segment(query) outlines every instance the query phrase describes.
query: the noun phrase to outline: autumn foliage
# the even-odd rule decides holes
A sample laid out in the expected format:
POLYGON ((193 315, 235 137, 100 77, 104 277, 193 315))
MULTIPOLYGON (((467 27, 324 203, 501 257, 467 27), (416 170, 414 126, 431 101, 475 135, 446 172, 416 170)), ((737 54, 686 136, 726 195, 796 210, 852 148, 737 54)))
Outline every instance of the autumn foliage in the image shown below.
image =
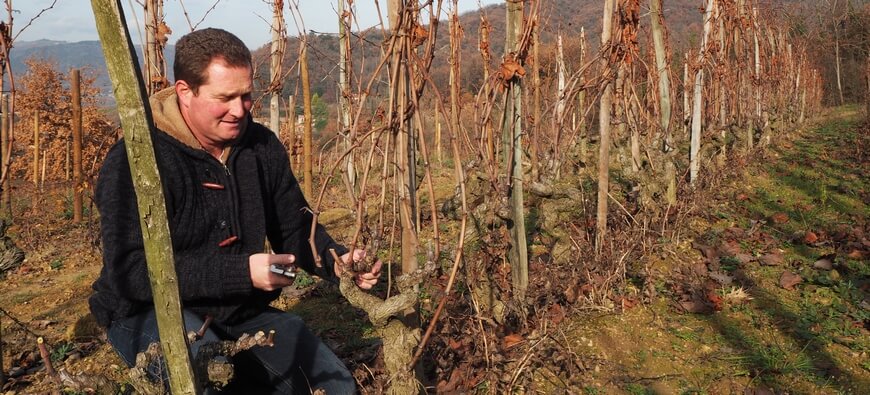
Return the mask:
MULTIPOLYGON (((69 75, 60 72, 55 63, 50 60, 32 58, 25 61, 29 71, 20 77, 16 101, 15 141, 11 168, 13 180, 30 179, 33 163, 34 115, 38 116, 40 143, 40 161, 45 160, 44 182, 62 181, 71 177, 72 117, 72 102, 69 75)), ((81 84, 83 127, 83 170, 86 189, 93 184, 105 153, 117 138, 116 129, 108 115, 100 107, 100 90, 94 83, 96 79, 94 71, 86 70, 82 73, 81 84)))

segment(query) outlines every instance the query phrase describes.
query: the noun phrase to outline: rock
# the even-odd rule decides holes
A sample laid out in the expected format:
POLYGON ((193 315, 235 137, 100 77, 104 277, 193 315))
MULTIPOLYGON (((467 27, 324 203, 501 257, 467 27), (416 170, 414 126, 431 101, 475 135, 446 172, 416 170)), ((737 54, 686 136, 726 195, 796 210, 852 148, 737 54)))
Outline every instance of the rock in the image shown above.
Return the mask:
POLYGON ((813 268, 821 270, 832 270, 833 268, 833 262, 829 259, 825 258, 817 260, 813 265, 813 268))

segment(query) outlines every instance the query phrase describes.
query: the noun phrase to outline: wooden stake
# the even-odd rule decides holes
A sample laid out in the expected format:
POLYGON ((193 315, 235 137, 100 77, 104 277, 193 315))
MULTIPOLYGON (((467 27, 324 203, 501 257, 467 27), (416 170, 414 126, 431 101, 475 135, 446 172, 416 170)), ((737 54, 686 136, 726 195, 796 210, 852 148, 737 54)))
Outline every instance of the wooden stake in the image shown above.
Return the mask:
POLYGON ((34 127, 33 148, 34 152, 33 159, 33 169, 32 180, 35 187, 38 187, 39 175, 39 166, 40 160, 39 156, 40 152, 39 119, 39 111, 35 111, 33 115, 34 127))
POLYGON ((313 198, 313 178, 312 125, 313 121, 312 108, 312 99, 310 89, 310 84, 307 51, 307 35, 303 34, 300 43, 301 47, 299 59, 303 96, 303 108, 304 120, 303 131, 303 191, 305 196, 309 198, 313 198))
MULTIPOLYGON (((612 107, 613 81, 609 78, 605 81, 604 90, 600 99, 599 120, 599 134, 598 182, 597 201, 595 250, 596 256, 601 254, 607 231, 610 152, 610 138, 612 107)), ((605 0, 602 25, 601 48, 610 53, 612 23, 615 7, 615 0, 605 0)), ((603 56, 601 60, 602 70, 612 69, 608 56, 603 56)))
POLYGON ((123 126, 125 135, 125 144, 138 205, 139 217, 143 237, 144 251, 152 290, 161 346, 167 366, 171 392, 177 395, 197 394, 198 390, 190 362, 190 354, 187 346, 173 252, 170 247, 171 241, 165 204, 150 131, 154 129, 150 106, 145 94, 145 88, 119 0, 92 0, 91 4, 123 126))
MULTIPOLYGON (((12 117, 9 111, 10 107, 9 102, 9 95, 3 94, 0 98, 0 106, 2 106, 2 120, 0 120, 0 146, 0 158, 2 158, 3 167, 6 168, 5 163, 9 162, 10 149, 10 137, 11 133, 10 126, 10 121, 12 117)), ((7 174, 7 177, 3 179, 3 183, 0 187, 2 190, 2 196, 0 196, 0 214, 6 218, 11 220, 11 207, 10 178, 7 174)))
POLYGON ((52 365, 52 362, 46 345, 45 345, 43 337, 37 337, 37 344, 40 355, 46 369, 46 372, 50 379, 56 384, 60 383, 59 377, 52 365))
POLYGON ((71 85, 72 83, 72 103, 73 110, 72 129, 73 141, 72 145, 73 157, 73 182, 72 186, 73 190, 73 223, 80 223, 82 219, 83 207, 82 184, 83 180, 82 161, 82 141, 83 137, 82 122, 82 117, 80 72, 77 68, 72 71, 71 85))

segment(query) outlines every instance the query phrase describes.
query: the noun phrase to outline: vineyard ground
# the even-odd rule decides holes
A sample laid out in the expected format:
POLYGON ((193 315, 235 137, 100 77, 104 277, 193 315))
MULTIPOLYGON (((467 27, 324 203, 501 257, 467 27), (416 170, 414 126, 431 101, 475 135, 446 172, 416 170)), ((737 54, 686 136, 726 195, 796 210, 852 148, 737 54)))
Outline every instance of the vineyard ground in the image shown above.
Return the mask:
MULTIPOLYGON (((771 150, 758 163, 746 166, 743 175, 717 191, 701 215, 691 218, 680 237, 663 241, 646 258, 650 271, 661 273, 652 285, 636 284, 645 302, 623 308, 621 314, 567 308, 567 316, 512 344, 508 353, 516 364, 510 375, 532 373, 535 393, 633 394, 816 394, 865 393, 870 386, 870 270, 868 153, 870 133, 856 108, 839 108, 771 150), (569 359, 543 358, 535 349, 548 343, 568 352, 569 359)), ((46 393, 53 389, 39 361, 35 336, 46 337, 55 366, 71 373, 101 374, 120 384, 127 381, 126 369, 104 340, 104 336, 87 317, 87 296, 101 266, 95 226, 69 224, 68 193, 61 190, 38 194, 24 184, 16 191, 15 222, 8 234, 28 254, 24 264, 0 279, 0 307, 10 315, 0 315, 3 365, 10 380, 0 393, 46 393)), ((377 343, 360 313, 346 305, 335 288, 304 278, 277 303, 301 316, 354 370, 366 393, 375 393, 381 384, 370 376, 378 371, 377 343)), ((461 383, 470 392, 496 388, 494 383, 481 380, 461 383)), ((468 380, 482 376, 467 371, 468 380)))

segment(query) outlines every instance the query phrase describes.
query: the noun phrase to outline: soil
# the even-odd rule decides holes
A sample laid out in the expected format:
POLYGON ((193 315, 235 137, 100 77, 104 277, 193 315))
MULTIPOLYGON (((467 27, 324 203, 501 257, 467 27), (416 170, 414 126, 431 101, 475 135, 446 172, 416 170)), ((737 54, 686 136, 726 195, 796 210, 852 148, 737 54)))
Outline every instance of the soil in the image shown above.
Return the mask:
MULTIPOLYGON (((710 199, 702 202, 679 231, 665 234, 630 266, 643 268, 646 276, 624 280, 611 298, 566 298, 546 304, 533 322, 515 333, 481 319, 480 328, 500 327, 480 339, 457 331, 449 323, 472 315, 448 312, 434 338, 423 371, 433 378, 425 383, 430 392, 465 393, 517 392, 591 394, 851 394, 867 393, 870 384, 870 268, 867 263, 870 254, 868 130, 856 108, 839 108, 803 130, 784 132, 764 155, 753 156, 735 175, 710 186, 710 199), (459 358, 463 350, 485 350, 474 354, 459 358)), ((32 185, 21 183, 13 192, 15 221, 8 233, 26 255, 26 261, 0 278, 0 329, 3 367, 7 378, 1 394, 65 392, 85 394, 88 390, 63 388, 49 380, 37 348, 37 337, 45 338, 55 370, 108 378, 118 392, 130 391, 126 367, 105 341, 105 336, 88 315, 87 298, 102 263, 92 206, 84 224, 70 224, 68 192, 60 185, 37 192, 32 185)), ((287 291, 276 305, 301 315, 354 371, 364 393, 380 393, 384 388, 378 344, 363 314, 347 305, 335 287, 301 275, 295 288, 287 291)), ((337 228, 348 228, 346 215, 336 215, 327 221, 337 228)), ((434 308, 424 303, 424 319, 434 308)), ((586 292, 561 284, 567 292, 586 292)), ((436 297, 422 299, 438 303, 436 297)))

